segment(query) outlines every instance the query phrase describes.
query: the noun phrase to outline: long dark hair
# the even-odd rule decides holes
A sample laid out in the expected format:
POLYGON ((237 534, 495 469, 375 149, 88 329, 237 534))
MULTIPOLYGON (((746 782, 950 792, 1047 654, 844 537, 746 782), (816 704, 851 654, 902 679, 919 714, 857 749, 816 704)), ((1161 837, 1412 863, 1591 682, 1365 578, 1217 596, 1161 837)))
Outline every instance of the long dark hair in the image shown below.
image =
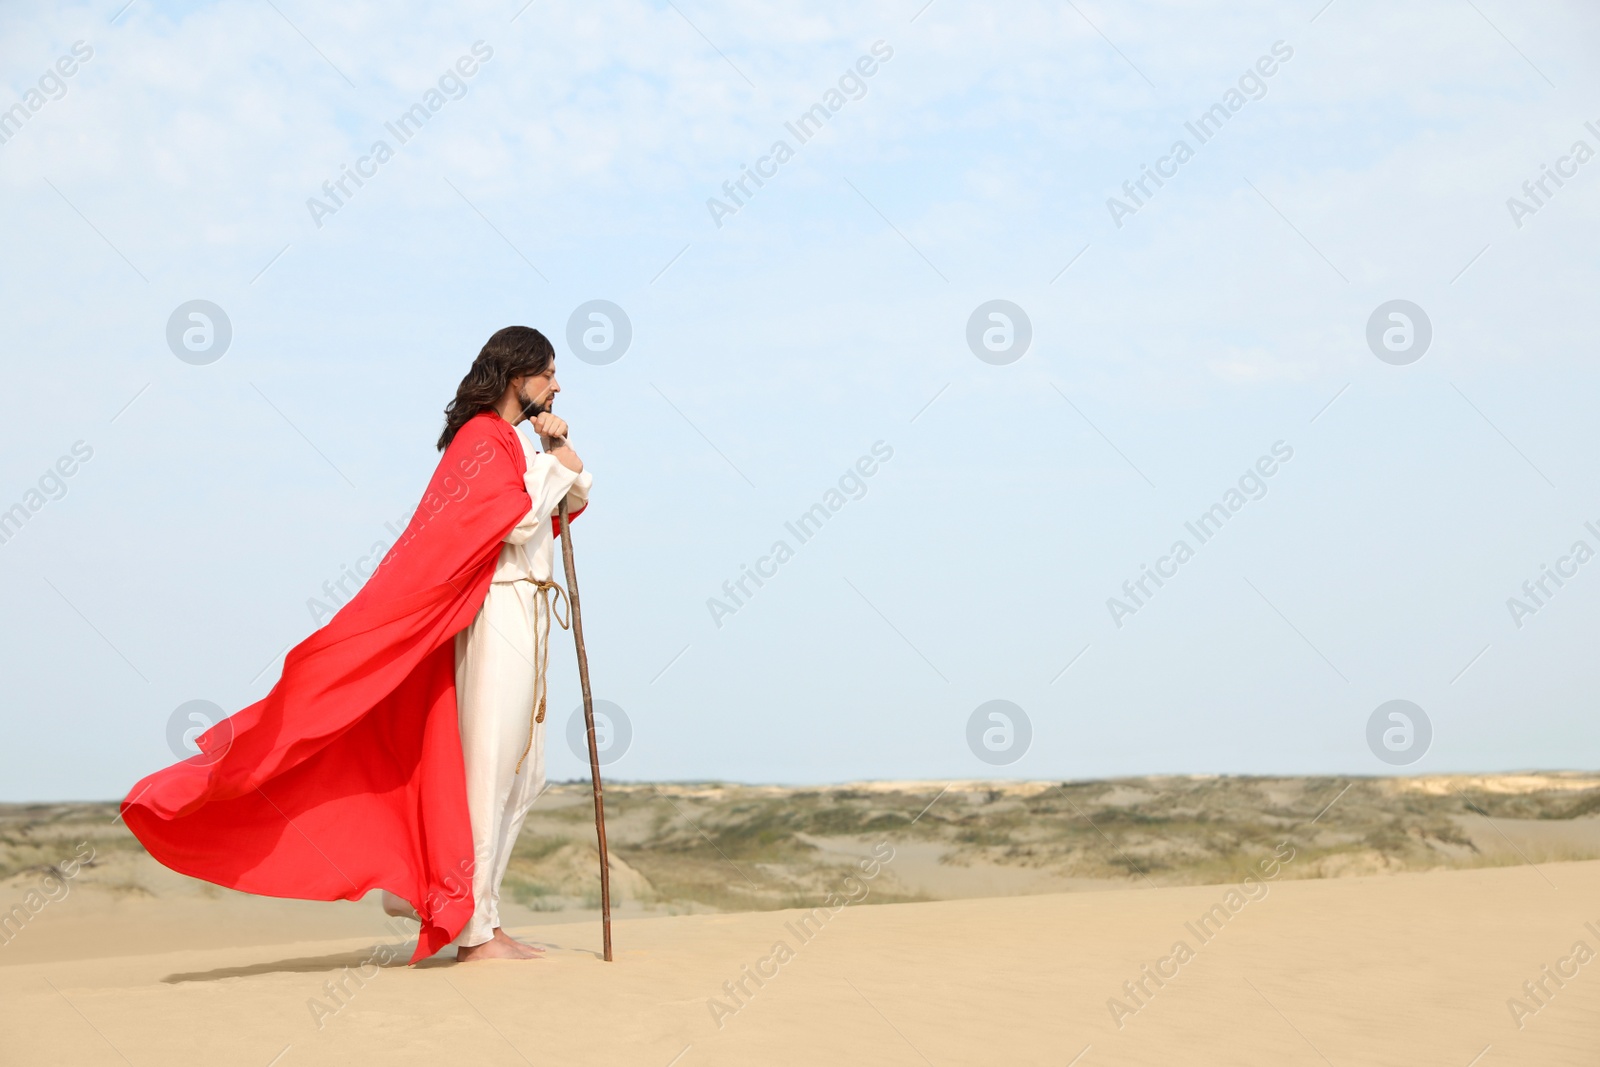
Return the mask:
POLYGON ((542 373, 553 363, 554 351, 549 340, 537 330, 524 326, 509 326, 495 332, 487 341, 458 387, 455 398, 445 406, 445 425, 437 445, 441 452, 445 450, 461 427, 474 416, 498 403, 513 378, 542 373))

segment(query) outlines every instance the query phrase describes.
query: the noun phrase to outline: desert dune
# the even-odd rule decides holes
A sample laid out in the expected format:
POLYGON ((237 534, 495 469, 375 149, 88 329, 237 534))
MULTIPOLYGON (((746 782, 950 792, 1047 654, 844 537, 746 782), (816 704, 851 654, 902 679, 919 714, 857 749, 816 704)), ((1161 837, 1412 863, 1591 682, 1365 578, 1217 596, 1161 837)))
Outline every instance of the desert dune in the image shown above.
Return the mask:
MULTIPOLYGON (((813 851, 812 898, 802 906, 717 912, 687 899, 671 902, 630 866, 614 926, 616 962, 602 962, 597 917, 580 905, 551 909, 537 892, 507 920, 511 933, 549 948, 544 960, 456 965, 447 953, 407 968, 409 924, 384 917, 374 899, 332 904, 247 897, 165 873, 140 854, 104 849, 0 944, 0 1063, 335 1064, 361 1058, 387 1063, 434 1063, 454 1055, 485 1064, 811 1064, 851 1061, 916 1064, 1484 1064, 1594 1063, 1600 1015, 1600 862, 1564 858, 1592 844, 1593 820, 1473 816, 1506 853, 1435 869, 1341 876, 1327 849, 1363 817, 1358 803, 1339 821, 1331 810, 1234 849, 1228 878, 1184 885, 1174 864, 1116 881, 1017 865, 938 862, 935 814, 830 839, 813 851), (945 899, 928 899, 942 869, 952 872, 945 899), (1053 878, 1076 884, 1041 892, 1053 878)), ((1102 784, 1090 822, 1113 801, 1159 810, 1164 790, 1193 794, 1186 781, 1102 784)), ((767 887, 762 860, 705 851, 731 883, 744 871, 767 887)), ((1564 812, 1589 792, 1543 779, 1500 796, 1561 795, 1564 812)), ((0 882, 8 901, 51 885, 36 866, 0 882)), ((712 841, 737 807, 693 812, 712 841)), ((962 824, 970 798, 945 793, 945 826, 962 824)), ((1114 856, 1136 845, 1108 820, 1103 848, 1114 856)), ((32 833, 7 832, 44 848, 36 810, 32 833)), ((903 784, 895 794, 928 800, 924 786, 903 784)), ((1429 796, 1429 785, 1413 781, 1404 796, 1429 796)), ((559 865, 560 848, 535 848, 559 865)), ((1480 782, 1471 806, 1494 791, 1480 782)))

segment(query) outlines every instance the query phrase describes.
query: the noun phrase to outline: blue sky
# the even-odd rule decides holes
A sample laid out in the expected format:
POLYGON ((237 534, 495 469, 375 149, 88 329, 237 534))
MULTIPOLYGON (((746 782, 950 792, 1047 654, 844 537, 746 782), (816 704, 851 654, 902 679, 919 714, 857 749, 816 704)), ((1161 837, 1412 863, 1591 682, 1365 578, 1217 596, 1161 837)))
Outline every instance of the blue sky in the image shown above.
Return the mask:
MULTIPOLYGON (((94 53, 0 148, 5 392, 0 509, 19 504, 80 440, 94 451, 0 548, 3 799, 110 797, 173 757, 165 738, 175 708, 201 698, 233 712, 269 690, 286 648, 314 627, 308 602, 411 510, 433 467, 442 406, 487 335, 512 322, 539 327, 555 341, 573 439, 596 478, 576 539, 596 695, 625 709, 634 735, 610 775, 808 783, 862 778, 1073 777, 1164 772, 1388 774, 1365 740, 1374 708, 1400 698, 1424 708, 1434 736, 1403 772, 1595 766, 1600 561, 1584 566, 1520 621, 1506 603, 1600 523, 1591 323, 1600 161, 1561 164, 1600 113, 1592 61, 1600 20, 1578 4, 1436 3, 1393 10, 1358 4, 826 4, 784 11, 742 4, 154 5, 136 2, 0 12, 7 107, 83 41, 94 53), (707 207, 877 44, 893 56, 721 226, 707 207), (1294 455, 1130 617, 1107 606, 1280 441, 1294 455), (893 456, 730 617, 707 607, 879 441, 893 456), (583 363, 566 346, 568 317, 595 298, 624 308, 634 339, 615 363, 583 363), (228 351, 204 366, 177 359, 165 338, 173 310, 194 299, 221 306, 233 330, 228 351), (996 698, 1024 709, 1033 734, 1027 752, 996 768, 967 747, 968 717, 996 698), (1393 299, 1421 307, 1434 336, 1419 361, 1387 364, 1367 346, 1367 319, 1393 299), (991 299, 1020 305, 1033 327, 1027 352, 998 366, 967 347, 968 317, 991 299), (385 130, 478 43, 493 53, 403 146, 385 130), (1185 130, 1278 45, 1293 52, 1204 145, 1185 130), (1195 153, 1119 227, 1106 203, 1183 138, 1195 153), (306 203, 382 138, 395 153, 318 225, 306 203), (1570 173, 1519 221, 1506 204, 1549 165, 1570 173)), ((569 646, 558 646, 551 715, 562 723, 579 701, 569 646)), ((552 732, 551 776, 584 770, 552 732)))

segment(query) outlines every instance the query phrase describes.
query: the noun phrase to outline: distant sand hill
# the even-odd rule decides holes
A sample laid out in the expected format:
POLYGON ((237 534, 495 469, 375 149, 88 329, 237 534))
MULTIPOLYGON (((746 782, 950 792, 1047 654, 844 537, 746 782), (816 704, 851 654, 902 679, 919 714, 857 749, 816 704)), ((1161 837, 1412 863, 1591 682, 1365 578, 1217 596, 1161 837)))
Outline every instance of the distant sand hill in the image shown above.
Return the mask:
MULTIPOLYGON (((614 908, 629 916, 758 911, 813 905, 882 841, 893 841, 897 858, 870 887, 873 904, 1237 882, 1287 840, 1297 852, 1280 877, 1291 880, 1600 859, 1600 774, 1567 772, 1406 778, 1285 778, 1170 776, 1075 782, 868 782, 805 788, 714 783, 608 784, 606 793, 614 908)), ((46 959, 56 951, 45 936, 19 936, 56 896, 92 898, 108 915, 149 916, 136 924, 158 944, 197 924, 231 928, 248 915, 255 929, 281 921, 332 935, 352 931, 347 906, 250 898, 175 874, 155 863, 120 822, 114 803, 0 805, 0 959, 46 959)), ((554 785, 538 800, 524 827, 505 883, 514 922, 583 917, 599 906, 590 790, 581 782, 554 785)), ((358 906, 359 924, 375 905, 358 906)))
MULTIPOLYGON (((1600 859, 1600 774, 1566 772, 1405 778, 1286 778, 1170 776, 1075 782, 895 781, 798 788, 714 783, 608 784, 606 794, 614 902, 643 915, 764 910, 809 905, 885 836, 895 840, 898 859, 874 887, 872 902, 886 903, 1146 886, 1215 884, 1238 880, 1286 838, 1299 852, 1283 877, 1299 879, 1600 859)), ((230 894, 155 865, 117 818, 115 804, 0 805, 0 909, 18 902, 85 850, 94 855, 70 881, 73 889, 125 901, 185 899, 202 909, 230 894)), ((586 782, 554 784, 537 802, 523 830, 505 885, 509 896, 533 913, 584 913, 598 904, 592 806, 586 782)))

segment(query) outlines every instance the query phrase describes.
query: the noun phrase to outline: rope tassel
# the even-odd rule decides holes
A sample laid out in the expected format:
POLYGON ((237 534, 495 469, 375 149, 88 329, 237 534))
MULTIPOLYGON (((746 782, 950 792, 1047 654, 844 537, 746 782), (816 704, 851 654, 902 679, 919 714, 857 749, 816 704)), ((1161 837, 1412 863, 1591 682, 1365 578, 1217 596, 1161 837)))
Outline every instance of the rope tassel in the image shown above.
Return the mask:
POLYGON ((547 700, 547 676, 550 647, 549 632, 552 619, 564 630, 570 629, 570 602, 564 589, 552 579, 521 579, 534 585, 532 628, 536 645, 535 658, 534 702, 531 712, 529 736, 523 753, 519 759, 514 773, 518 773, 531 748, 537 724, 544 722, 547 700), (557 595, 557 601, 567 606, 567 617, 563 617, 549 599, 552 589, 557 595), (544 623, 544 640, 540 640, 538 623, 541 618, 544 623))

